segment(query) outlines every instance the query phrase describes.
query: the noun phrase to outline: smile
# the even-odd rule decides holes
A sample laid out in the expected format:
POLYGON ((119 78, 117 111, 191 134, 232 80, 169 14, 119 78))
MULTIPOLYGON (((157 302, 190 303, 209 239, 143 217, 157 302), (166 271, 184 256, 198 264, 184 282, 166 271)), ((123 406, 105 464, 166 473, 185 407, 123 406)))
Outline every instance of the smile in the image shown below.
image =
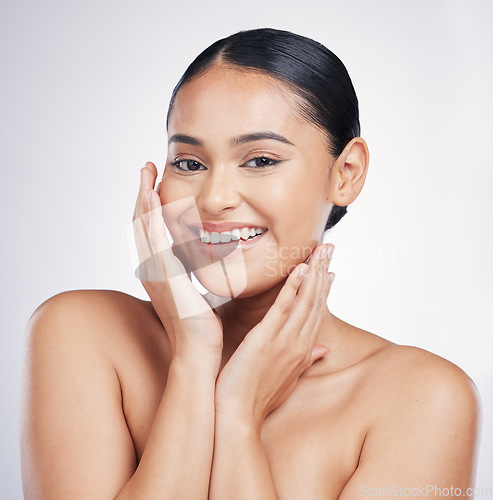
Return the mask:
POLYGON ((228 243, 232 241, 237 241, 241 240, 246 241, 256 238, 264 233, 267 229, 259 227, 245 227, 241 228, 236 228, 230 231, 216 232, 210 232, 198 227, 200 241, 203 243, 208 243, 212 245, 224 243, 228 243))
POLYGON ((191 230, 196 236, 194 240, 197 250, 210 261, 216 261, 224 258, 238 250, 243 252, 257 245, 257 244, 268 231, 267 228, 248 226, 220 232, 210 232, 196 226, 189 226, 191 230))

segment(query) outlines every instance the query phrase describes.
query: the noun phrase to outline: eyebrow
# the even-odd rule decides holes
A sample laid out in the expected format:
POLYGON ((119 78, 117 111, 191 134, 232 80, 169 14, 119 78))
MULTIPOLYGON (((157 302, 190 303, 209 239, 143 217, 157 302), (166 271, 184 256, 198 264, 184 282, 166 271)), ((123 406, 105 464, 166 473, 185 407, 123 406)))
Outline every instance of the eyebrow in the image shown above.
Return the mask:
MULTIPOLYGON (((294 146, 294 144, 283 136, 270 131, 261 131, 240 136, 232 139, 230 143, 234 146, 238 146, 242 144, 263 140, 273 140, 294 146)), ((203 141, 197 138, 183 134, 175 134, 169 138, 168 145, 175 142, 180 143, 203 147, 204 145, 203 141)))

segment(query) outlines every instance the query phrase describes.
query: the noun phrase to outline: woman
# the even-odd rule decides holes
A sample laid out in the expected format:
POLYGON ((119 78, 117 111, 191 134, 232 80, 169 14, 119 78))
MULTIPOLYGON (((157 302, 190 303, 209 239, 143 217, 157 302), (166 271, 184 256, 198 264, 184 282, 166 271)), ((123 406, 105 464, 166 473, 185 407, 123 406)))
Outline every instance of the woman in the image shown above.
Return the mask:
POLYGON ((169 152, 162 181, 156 187, 157 168, 150 162, 141 170, 141 184, 134 215, 134 227, 140 263, 138 273, 151 300, 145 301, 114 291, 76 291, 59 294, 42 304, 30 319, 22 451, 25 498, 302 499, 352 499, 361 496, 448 496, 444 489, 452 487, 467 497, 473 484, 477 446, 479 405, 473 382, 456 365, 425 351, 392 343, 336 318, 325 305, 334 275, 328 269, 334 246, 321 244, 324 233, 337 223, 362 189, 368 166, 368 148, 359 134, 358 102, 348 75, 340 59, 318 43, 292 33, 267 28, 237 33, 210 46, 191 64, 173 92, 168 115, 169 152), (210 292, 203 298, 189 279, 191 271, 210 292), (172 247, 166 235, 166 225, 173 239, 172 247))

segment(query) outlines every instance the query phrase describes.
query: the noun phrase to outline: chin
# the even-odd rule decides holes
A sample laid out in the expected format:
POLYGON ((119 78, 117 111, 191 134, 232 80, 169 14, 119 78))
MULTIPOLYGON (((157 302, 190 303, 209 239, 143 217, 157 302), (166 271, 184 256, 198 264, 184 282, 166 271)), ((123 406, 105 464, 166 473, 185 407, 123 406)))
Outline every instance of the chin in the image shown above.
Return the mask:
POLYGON ((247 287, 247 279, 246 270, 243 262, 239 263, 227 262, 229 261, 221 260, 192 271, 203 287, 213 294, 220 297, 231 299, 239 296, 247 287))
POLYGON ((230 300, 252 297, 263 293, 273 288, 281 282, 283 283, 287 277, 280 274, 269 274, 265 269, 259 270, 249 269, 248 273, 243 262, 225 260, 216 262, 206 267, 194 271, 194 274, 204 288, 205 288, 214 295, 230 300))

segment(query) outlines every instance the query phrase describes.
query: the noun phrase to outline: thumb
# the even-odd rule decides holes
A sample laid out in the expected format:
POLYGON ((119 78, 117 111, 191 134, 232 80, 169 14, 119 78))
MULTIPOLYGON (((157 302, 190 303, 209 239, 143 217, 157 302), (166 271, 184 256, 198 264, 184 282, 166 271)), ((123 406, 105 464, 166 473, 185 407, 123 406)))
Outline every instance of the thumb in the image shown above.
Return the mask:
POLYGON ((312 349, 311 355, 308 367, 309 367, 316 361, 327 355, 330 351, 330 347, 320 344, 315 344, 312 349))

